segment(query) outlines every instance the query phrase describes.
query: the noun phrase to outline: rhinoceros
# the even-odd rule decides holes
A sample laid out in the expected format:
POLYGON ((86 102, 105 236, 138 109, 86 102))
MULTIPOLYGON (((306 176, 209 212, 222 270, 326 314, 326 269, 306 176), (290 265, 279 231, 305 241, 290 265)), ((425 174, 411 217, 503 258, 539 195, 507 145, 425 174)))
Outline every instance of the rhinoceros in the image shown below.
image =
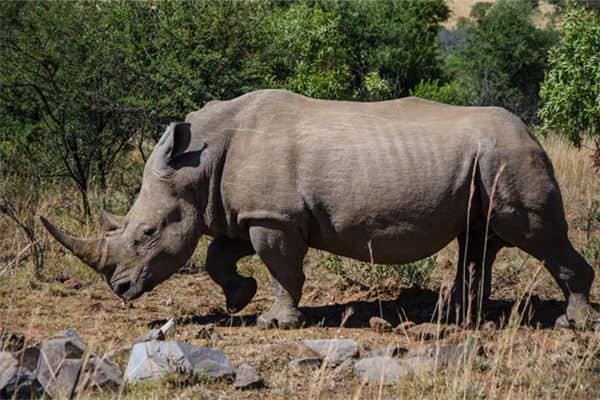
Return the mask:
POLYGON ((207 250, 206 271, 224 291, 228 310, 238 312, 250 302, 258 288, 255 279, 237 274, 236 261, 256 253, 269 269, 276 301, 257 319, 257 326, 288 328, 302 324, 302 314, 298 308, 304 282, 303 259, 309 247, 371 263, 403 264, 432 255, 457 237, 459 248, 456 277, 451 297, 452 303, 463 307, 467 298, 484 301, 490 296, 492 264, 500 248, 514 245, 542 261, 567 298, 566 313, 560 318, 581 327, 591 314, 588 296, 594 276, 593 269, 570 243, 560 190, 549 158, 539 143, 520 119, 503 108, 450 106, 416 97, 369 103, 317 100, 282 90, 261 90, 227 101, 213 101, 186 116, 185 122, 171 123, 155 147, 144 168, 141 192, 125 217, 102 211, 107 232, 102 239, 82 239, 63 232, 45 219, 41 220, 52 235, 83 261, 105 276, 113 292, 125 299, 135 299, 179 270, 191 257, 202 234, 214 238, 207 250))

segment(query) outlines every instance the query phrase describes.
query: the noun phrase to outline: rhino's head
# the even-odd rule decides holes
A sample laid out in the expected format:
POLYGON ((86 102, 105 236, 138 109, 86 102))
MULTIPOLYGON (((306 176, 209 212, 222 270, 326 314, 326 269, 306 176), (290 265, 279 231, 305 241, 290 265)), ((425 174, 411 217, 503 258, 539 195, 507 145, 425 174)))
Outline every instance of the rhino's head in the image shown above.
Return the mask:
POLYGON ((204 226, 202 215, 206 205, 206 191, 202 189, 207 173, 205 144, 193 142, 189 123, 174 123, 169 126, 146 163, 141 190, 133 206, 126 216, 119 217, 102 210, 102 218, 106 233, 102 239, 80 239, 64 233, 42 217, 43 224, 58 241, 89 266, 106 276, 107 281, 116 294, 126 299, 134 299, 166 279, 182 267, 191 257, 204 226))

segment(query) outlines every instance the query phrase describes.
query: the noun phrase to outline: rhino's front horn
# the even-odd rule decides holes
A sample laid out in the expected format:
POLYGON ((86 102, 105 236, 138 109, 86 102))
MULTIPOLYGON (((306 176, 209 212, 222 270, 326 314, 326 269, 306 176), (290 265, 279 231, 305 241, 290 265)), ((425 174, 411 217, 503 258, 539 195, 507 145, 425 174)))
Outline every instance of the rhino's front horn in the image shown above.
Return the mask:
POLYGON ((123 228, 126 223, 126 217, 113 214, 103 209, 100 209, 101 219, 102 225, 104 229, 108 232, 114 231, 123 228))
POLYGON ((64 246, 85 263, 98 272, 104 273, 107 262, 108 244, 106 239, 83 239, 74 237, 61 231, 46 219, 40 216, 40 220, 48 231, 64 246))

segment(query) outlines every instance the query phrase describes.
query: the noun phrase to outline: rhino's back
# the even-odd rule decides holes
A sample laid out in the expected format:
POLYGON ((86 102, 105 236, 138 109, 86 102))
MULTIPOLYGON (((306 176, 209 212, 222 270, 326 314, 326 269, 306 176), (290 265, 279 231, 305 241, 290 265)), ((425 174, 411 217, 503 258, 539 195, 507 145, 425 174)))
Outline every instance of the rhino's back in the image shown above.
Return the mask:
POLYGON ((370 255, 367 244, 370 240, 375 261, 389 263, 413 260, 436 251, 461 232, 465 224, 472 170, 478 148, 495 146, 495 139, 485 136, 485 123, 478 122, 481 118, 469 108, 449 106, 414 98, 372 103, 340 102, 315 100, 283 91, 262 91, 213 106, 231 108, 229 122, 223 122, 233 133, 222 178, 222 195, 232 223, 244 224, 250 218, 276 218, 293 221, 306 230, 307 239, 311 246, 360 259, 368 259, 370 255))

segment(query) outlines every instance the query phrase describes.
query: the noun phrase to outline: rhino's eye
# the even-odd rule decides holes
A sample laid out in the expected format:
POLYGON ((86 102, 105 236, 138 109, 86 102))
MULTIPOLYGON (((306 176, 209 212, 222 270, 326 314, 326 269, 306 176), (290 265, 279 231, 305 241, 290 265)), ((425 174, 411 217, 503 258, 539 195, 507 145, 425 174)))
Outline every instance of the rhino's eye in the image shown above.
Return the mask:
POLYGON ((156 232, 156 228, 152 227, 148 227, 143 229, 143 234, 145 237, 149 237, 153 236, 156 232))

